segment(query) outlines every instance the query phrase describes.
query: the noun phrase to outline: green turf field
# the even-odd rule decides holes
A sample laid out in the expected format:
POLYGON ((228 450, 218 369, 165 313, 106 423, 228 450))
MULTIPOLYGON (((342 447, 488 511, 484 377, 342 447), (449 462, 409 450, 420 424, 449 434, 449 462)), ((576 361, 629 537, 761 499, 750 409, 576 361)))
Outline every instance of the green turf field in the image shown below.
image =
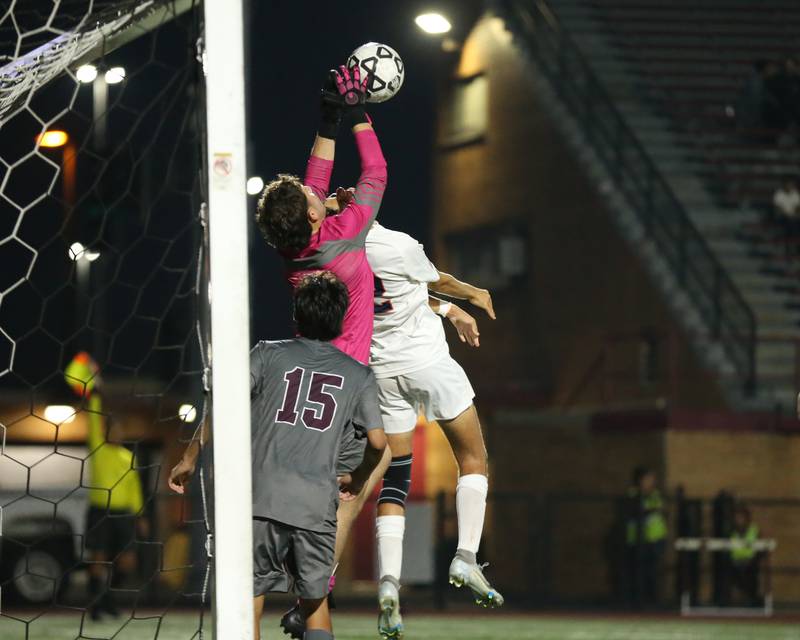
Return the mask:
MULTIPOLYGON (((616 619, 582 616, 576 618, 549 616, 500 615, 488 612, 484 615, 427 615, 409 616, 406 622, 406 638, 424 640, 520 640, 524 639, 541 640, 800 640, 800 626, 794 623, 738 621, 713 622, 705 621, 616 619)), ((71 640, 79 638, 112 638, 119 640, 187 640, 197 636, 197 616, 171 613, 161 620, 157 618, 101 623, 88 623, 81 632, 79 617, 66 615, 46 615, 31 623, 27 637, 24 625, 0 616, 0 640, 71 640)), ((336 615, 336 636, 338 640, 377 640, 374 615, 336 615)), ((262 637, 274 640, 287 638, 277 628, 278 618, 277 614, 268 614, 264 620, 262 637)), ((208 629, 204 637, 210 639, 211 635, 208 629)), ((29 619, 33 614, 19 614, 29 619)))

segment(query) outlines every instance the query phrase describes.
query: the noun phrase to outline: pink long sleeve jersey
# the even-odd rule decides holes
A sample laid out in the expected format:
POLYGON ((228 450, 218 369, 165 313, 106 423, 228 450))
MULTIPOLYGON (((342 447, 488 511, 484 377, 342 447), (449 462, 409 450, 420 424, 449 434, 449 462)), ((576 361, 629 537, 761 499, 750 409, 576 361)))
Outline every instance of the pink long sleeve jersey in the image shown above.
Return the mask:
MULTIPOLYGON (((313 234, 307 247, 293 256, 285 256, 288 282, 294 287, 306 273, 321 270, 330 270, 347 285, 350 301, 344 320, 342 334, 332 342, 335 346, 361 363, 368 364, 373 326, 374 307, 373 303, 374 287, 373 275, 366 258, 365 239, 372 223, 376 218, 386 185, 387 177, 386 162, 374 130, 368 129, 355 133, 355 139, 361 161, 361 174, 356 187, 354 200, 337 215, 326 218, 317 232, 313 234)), ((312 155, 309 159, 304 182, 324 201, 329 191, 333 162, 312 155)))

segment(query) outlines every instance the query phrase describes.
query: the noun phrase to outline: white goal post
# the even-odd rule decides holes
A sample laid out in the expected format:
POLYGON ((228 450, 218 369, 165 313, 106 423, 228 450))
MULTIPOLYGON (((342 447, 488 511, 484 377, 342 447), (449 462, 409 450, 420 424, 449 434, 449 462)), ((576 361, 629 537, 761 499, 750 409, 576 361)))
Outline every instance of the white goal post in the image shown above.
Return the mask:
MULTIPOLYGON (((31 383, 15 370, 36 358, 19 356, 18 342, 35 342, 27 337, 35 331, 43 335, 38 348, 49 356, 40 378, 64 386, 64 350, 80 337, 142 335, 147 348, 129 361, 107 354, 109 389, 114 377, 135 388, 125 396, 148 408, 143 398, 159 398, 158 413, 153 429, 180 416, 171 414, 172 393, 184 393, 187 379, 192 378, 192 392, 200 396, 200 371, 209 366, 213 381, 211 387, 213 478, 214 497, 211 554, 213 561, 213 636, 221 640, 251 640, 253 636, 252 576, 252 493, 250 456, 248 207, 246 189, 245 74, 243 0, 111 0, 80 3, 61 0, 38 4, 22 0, 0 8, 0 31, 8 41, 0 51, 0 131, 13 132, 17 137, 6 136, 0 155, 0 215, 7 224, 9 209, 16 215, 16 225, 0 224, 0 246, 14 247, 24 257, 7 257, 3 265, 29 264, 14 281, 0 283, 0 305, 8 304, 15 289, 31 288, 33 300, 52 312, 59 338, 45 333, 44 314, 32 303, 30 315, 21 314, 31 326, 19 321, 11 333, 6 332, 6 320, 0 321, 0 378, 13 373, 20 389, 41 401, 44 419, 35 414, 32 399, 26 417, 37 422, 38 432, 53 433, 53 458, 69 458, 56 450, 60 426, 88 412, 82 407, 55 423, 45 415, 44 397, 62 398, 43 382, 31 383), (77 68, 93 62, 102 69, 111 60, 124 59, 125 50, 109 55, 127 44, 133 71, 117 91, 117 99, 99 108, 80 87, 91 82, 78 78, 77 68), (79 242, 66 245, 57 263, 40 260, 38 253, 60 250, 59 242, 72 242, 71 233, 86 233, 114 263, 102 281, 95 270, 93 280, 97 286, 91 296, 70 283, 73 277, 79 282, 78 268, 88 269, 88 262, 101 256, 98 250, 92 259, 79 242), (158 270, 184 276, 186 282, 195 284, 191 291, 184 291, 184 279, 159 298, 160 305, 138 306, 141 299, 158 296, 141 294, 157 276, 146 277, 135 270, 150 258, 135 252, 139 246, 149 250, 155 244, 175 248, 175 253, 152 259, 142 273, 162 275, 158 270), (107 296, 94 316, 94 300, 109 291, 124 266, 135 283, 120 282, 118 289, 138 290, 137 302, 114 322, 98 318, 116 297, 107 296), (118 146, 102 155, 88 143, 89 137, 112 112, 124 114, 118 146), (170 301, 191 299, 191 313, 197 313, 196 331, 184 332, 186 322, 163 332, 163 341, 148 337, 151 327, 172 321, 170 301), (139 169, 157 154, 163 154, 170 173, 160 190, 151 189, 150 174, 139 169), (179 192, 182 216, 169 219, 183 221, 181 228, 147 226, 156 218, 150 212, 176 211, 172 197, 179 192), (52 125, 63 126, 64 151, 43 150, 40 138, 52 125), (57 197, 54 186, 59 175, 67 185, 67 155, 72 159, 72 187, 81 197, 57 197), (63 212, 62 226, 36 234, 30 228, 52 211, 63 212), (209 359, 200 363, 207 341, 204 295, 199 293, 207 274, 211 327, 209 359), (73 333, 62 327, 61 310, 65 300, 77 310, 73 333), (191 161, 190 181, 178 169, 178 152, 190 143, 191 161), (203 253, 201 240, 202 200, 207 200, 208 253, 203 253), (166 349, 183 355, 178 363, 165 359, 163 366, 153 352, 166 349), (33 287, 32 274, 49 282, 46 295, 33 287), (160 366, 167 371, 158 392, 150 390, 160 366), (135 232, 122 224, 110 231, 112 215, 120 217, 132 211, 125 221, 135 232), (195 252, 184 265, 182 251, 188 254, 179 238, 195 252), (159 33, 174 46, 155 47, 159 33), (134 176, 141 183, 129 201, 123 197, 133 192, 134 176), (170 132, 170 117, 178 119, 181 126, 170 132), (79 158, 82 181, 74 181, 79 158), (202 124, 203 108, 196 108, 203 96, 206 122, 202 124), (205 80, 204 88, 197 61, 201 59, 205 80), (170 71, 149 76, 148 68, 170 71), (39 92, 53 89, 57 99, 39 92), (159 106, 151 112, 139 102, 159 106), (75 265, 63 268, 70 255, 75 265), (114 186, 114 197, 103 197, 114 186), (133 42, 144 36, 153 41, 133 42), (175 32, 187 39, 177 42, 175 32), (204 132, 205 149, 199 149, 204 132), (131 90, 121 94, 128 82, 131 90), (196 278, 188 277, 197 268, 196 278)), ((26 565, 29 552, 25 550, 23 577, 39 578, 51 585, 53 603, 68 572, 40 575, 26 565)), ((144 466, 160 486, 148 487, 152 502, 166 488, 160 462, 144 466)), ((201 591, 178 594, 189 602, 198 597, 200 626, 194 637, 203 637, 203 609, 207 593, 205 580, 201 591)), ((79 602, 85 615, 99 601, 90 587, 87 591, 94 600, 69 594, 69 603, 79 602)), ((0 423, 0 463, 18 464, 4 454, 7 426, 0 423)), ((0 505, 0 543, 4 543, 5 505, 21 501, 16 498, 0 505)), ((85 489, 81 475, 88 456, 78 461, 80 467, 74 490, 85 489)), ((179 575, 177 568, 165 562, 158 573, 179 575)), ((189 314, 176 304, 174 314, 184 322, 189 314)), ((155 593, 160 586, 154 578, 145 586, 155 593)), ((9 619, 0 601, 0 626, 9 619)), ((23 493, 34 500, 29 477, 23 493)), ((21 474, 30 474, 31 465, 19 464, 21 474)), ((166 586, 163 592, 178 592, 182 587, 166 586)), ((12 624, 27 625, 31 621, 13 619, 12 624)), ((12 581, 0 575, 0 587, 12 581)), ((209 529, 204 510, 203 534, 209 529)), ((125 417, 128 406, 115 412, 125 417)), ((82 530, 72 537, 85 538, 82 530)), ((99 559, 85 562, 99 566, 99 559)), ((202 488, 203 508, 207 498, 202 488)), ((129 621, 139 619, 132 612, 129 621)), ((0 637, 7 637, 3 626, 0 637)))
POLYGON ((252 498, 250 452, 249 343, 249 307, 246 174, 243 14, 242 0, 205 0, 205 53, 209 194, 209 225, 211 294, 213 422, 218 433, 213 436, 214 478, 214 636, 221 640, 251 640, 253 635, 252 580, 252 498))

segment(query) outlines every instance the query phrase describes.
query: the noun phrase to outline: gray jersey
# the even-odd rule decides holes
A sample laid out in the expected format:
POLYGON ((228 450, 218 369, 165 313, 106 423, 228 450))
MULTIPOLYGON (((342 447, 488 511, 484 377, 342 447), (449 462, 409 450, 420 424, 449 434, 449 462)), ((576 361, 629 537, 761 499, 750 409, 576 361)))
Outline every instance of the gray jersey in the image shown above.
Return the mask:
POLYGON ((346 355, 330 343, 299 338, 291 340, 258 343, 251 352, 251 378, 253 515, 274 520, 294 527, 320 532, 335 530, 338 495, 336 464, 344 429, 356 429, 363 438, 368 430, 382 427, 374 375, 369 368, 346 355))

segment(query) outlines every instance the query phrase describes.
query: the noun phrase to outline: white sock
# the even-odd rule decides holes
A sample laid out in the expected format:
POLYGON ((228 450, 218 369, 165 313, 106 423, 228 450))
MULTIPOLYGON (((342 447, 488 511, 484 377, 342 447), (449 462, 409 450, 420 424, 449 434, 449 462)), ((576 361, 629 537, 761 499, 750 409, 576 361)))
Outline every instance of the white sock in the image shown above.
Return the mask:
POLYGON ((456 502, 458 526, 458 549, 473 553, 477 553, 482 534, 486 505, 486 499, 488 491, 488 477, 480 474, 469 474, 460 476, 457 484, 456 495, 456 502))
POLYGON ((403 549, 403 541, 406 516, 392 515, 378 516, 376 520, 376 533, 378 553, 379 578, 389 575, 399 581, 401 576, 403 549))

